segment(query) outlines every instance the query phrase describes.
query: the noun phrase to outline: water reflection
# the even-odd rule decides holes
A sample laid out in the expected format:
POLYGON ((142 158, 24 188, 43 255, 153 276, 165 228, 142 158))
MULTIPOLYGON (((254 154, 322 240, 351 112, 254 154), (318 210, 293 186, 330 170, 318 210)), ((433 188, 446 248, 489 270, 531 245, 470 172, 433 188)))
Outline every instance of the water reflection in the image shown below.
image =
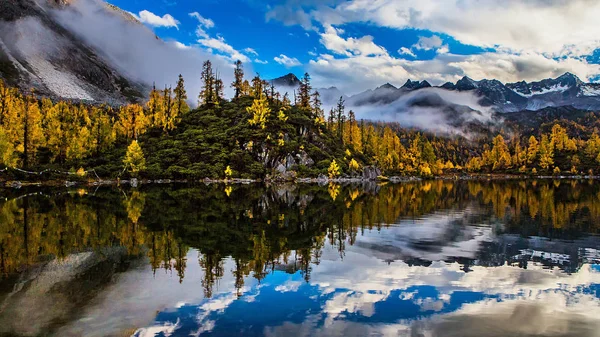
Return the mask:
POLYGON ((282 336, 363 336, 367 335, 414 336, 594 336, 600 327, 600 259, 598 233, 600 225, 600 187, 589 181, 475 182, 430 181, 400 185, 330 186, 283 186, 265 189, 254 186, 151 187, 124 191, 115 189, 77 190, 62 194, 51 191, 4 191, 6 201, 0 204, 0 301, 0 334, 31 336, 46 334, 60 336, 282 336))

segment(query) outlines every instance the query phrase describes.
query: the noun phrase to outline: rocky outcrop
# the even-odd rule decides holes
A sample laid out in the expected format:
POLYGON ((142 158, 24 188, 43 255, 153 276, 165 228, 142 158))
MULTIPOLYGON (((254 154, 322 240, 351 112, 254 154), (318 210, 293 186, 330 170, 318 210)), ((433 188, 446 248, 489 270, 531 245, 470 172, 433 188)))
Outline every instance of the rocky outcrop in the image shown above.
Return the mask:
POLYGON ((382 175, 382 174, 381 170, 377 167, 371 166, 365 166, 363 169, 362 175, 362 179, 365 180, 378 180, 376 179, 382 175))

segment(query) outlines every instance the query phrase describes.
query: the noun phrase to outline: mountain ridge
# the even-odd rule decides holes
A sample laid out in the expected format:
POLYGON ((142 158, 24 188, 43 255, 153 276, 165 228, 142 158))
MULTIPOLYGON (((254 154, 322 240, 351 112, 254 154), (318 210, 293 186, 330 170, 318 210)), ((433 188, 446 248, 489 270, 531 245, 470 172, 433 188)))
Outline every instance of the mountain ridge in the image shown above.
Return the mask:
POLYGON ((525 110, 538 110, 548 107, 570 106, 581 110, 593 110, 600 109, 600 83, 585 83, 570 71, 558 77, 529 82, 524 81, 505 83, 495 79, 474 80, 468 76, 464 76, 455 83, 447 82, 438 86, 432 86, 426 80, 420 81, 407 80, 404 85, 399 88, 389 83, 384 84, 374 89, 369 89, 360 93, 348 96, 343 95, 350 105, 358 106, 371 105, 386 105, 396 101, 408 93, 422 90, 435 89, 458 92, 472 92, 478 96, 479 104, 484 107, 490 107, 499 112, 513 112, 525 110))

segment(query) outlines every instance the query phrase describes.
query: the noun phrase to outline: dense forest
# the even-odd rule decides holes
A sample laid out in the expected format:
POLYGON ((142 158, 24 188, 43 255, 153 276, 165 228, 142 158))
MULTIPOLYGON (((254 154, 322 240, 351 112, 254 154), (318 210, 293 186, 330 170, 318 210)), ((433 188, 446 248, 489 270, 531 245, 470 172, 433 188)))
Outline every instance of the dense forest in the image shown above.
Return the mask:
POLYGON ((245 78, 241 61, 235 63, 233 88, 234 94, 230 100, 223 98, 225 85, 213 69, 210 61, 205 61, 200 75, 204 86, 198 96, 198 108, 191 109, 183 77, 179 76, 175 87, 152 88, 146 102, 117 107, 82 102, 58 101, 38 97, 33 93, 23 93, 0 82, 0 161, 3 179, 48 179, 67 174, 84 179, 141 177, 153 179, 254 178, 284 178, 328 176, 332 178, 343 176, 360 176, 365 166, 379 167, 385 176, 433 176, 468 173, 503 173, 537 175, 567 175, 594 174, 600 162, 599 114, 593 112, 558 115, 532 125, 508 118, 500 127, 483 127, 468 138, 458 134, 436 134, 404 127, 398 124, 356 119, 354 111, 346 109, 343 98, 329 111, 325 111, 318 91, 313 90, 309 75, 305 74, 297 92, 280 94, 272 84, 256 75, 250 82, 245 78))

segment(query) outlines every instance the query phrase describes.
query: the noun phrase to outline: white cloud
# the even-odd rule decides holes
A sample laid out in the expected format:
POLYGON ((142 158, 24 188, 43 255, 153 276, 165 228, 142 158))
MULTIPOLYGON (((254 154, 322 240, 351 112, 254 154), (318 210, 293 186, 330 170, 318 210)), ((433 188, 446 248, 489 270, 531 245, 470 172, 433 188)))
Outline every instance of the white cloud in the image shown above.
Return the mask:
POLYGON ((417 57, 411 49, 405 47, 401 47, 398 51, 399 54, 402 55, 407 55, 412 57, 415 58, 417 57))
POLYGON ((202 27, 209 29, 214 27, 215 26, 214 21, 210 20, 212 19, 205 18, 197 12, 196 12, 189 13, 189 17, 190 16, 197 19, 202 27))
MULTIPOLYGON (((237 50, 226 42, 222 36, 212 37, 205 31, 215 27, 214 21, 201 15, 197 12, 193 12, 188 15, 196 19, 197 19, 199 23, 195 32, 198 38, 197 42, 202 46, 209 49, 212 52, 216 52, 225 56, 231 61, 235 61, 239 60, 243 62, 250 62, 249 58, 241 52, 237 50)), ((254 49, 250 48, 245 48, 244 53, 258 55, 254 49)))
POLYGON ((255 58, 254 63, 261 64, 268 64, 268 61, 264 60, 256 59, 255 58))
POLYGON ((443 42, 441 38, 436 35, 432 35, 434 36, 428 37, 420 36, 418 42, 412 46, 415 48, 421 50, 427 50, 436 49, 442 47, 443 42))
POLYGON ((384 55, 388 53, 384 48, 374 43, 372 36, 364 36, 360 38, 354 38, 350 37, 346 39, 339 36, 345 32, 332 26, 327 26, 324 33, 320 34, 321 38, 320 42, 329 50, 337 54, 348 56, 352 56, 363 55, 367 56, 372 55, 384 55))
POLYGON ((189 16, 194 18, 198 20, 199 23, 197 27, 195 32, 197 37, 202 38, 207 38, 210 36, 206 33, 205 29, 209 29, 214 27, 215 26, 214 22, 210 19, 205 18, 202 16, 197 12, 193 12, 188 14, 189 16))
POLYGON ((258 56, 258 54, 255 49, 248 47, 249 48, 245 48, 244 51, 247 54, 258 56))
POLYGON ((345 1, 335 6, 320 6, 311 11, 311 17, 325 26, 355 22, 366 22, 381 26, 401 29, 412 28, 428 30, 449 35, 463 43, 488 48, 500 48, 514 52, 533 52, 556 56, 576 56, 587 55, 600 46, 600 27, 597 23, 597 19, 600 15, 600 2, 587 0, 534 0, 530 1, 510 0, 500 2, 493 0, 433 0, 429 1, 413 0, 400 1, 384 0, 379 1, 361 0, 345 1))
POLYGON ((279 57, 273 57, 276 62, 289 68, 290 67, 300 66, 301 62, 296 58, 291 58, 281 53, 279 57))
POLYGON ((173 27, 179 29, 178 25, 181 23, 169 14, 166 14, 161 17, 147 10, 143 10, 139 12, 139 15, 129 12, 133 16, 138 20, 143 23, 145 23, 154 27, 173 27))
POLYGON ((200 39, 199 38, 198 43, 203 46, 210 49, 212 51, 216 51, 223 54, 226 54, 232 61, 239 60, 243 62, 249 62, 250 59, 245 55, 241 53, 234 48, 230 45, 226 43, 223 37, 218 36, 217 38, 209 38, 211 37, 200 39))

